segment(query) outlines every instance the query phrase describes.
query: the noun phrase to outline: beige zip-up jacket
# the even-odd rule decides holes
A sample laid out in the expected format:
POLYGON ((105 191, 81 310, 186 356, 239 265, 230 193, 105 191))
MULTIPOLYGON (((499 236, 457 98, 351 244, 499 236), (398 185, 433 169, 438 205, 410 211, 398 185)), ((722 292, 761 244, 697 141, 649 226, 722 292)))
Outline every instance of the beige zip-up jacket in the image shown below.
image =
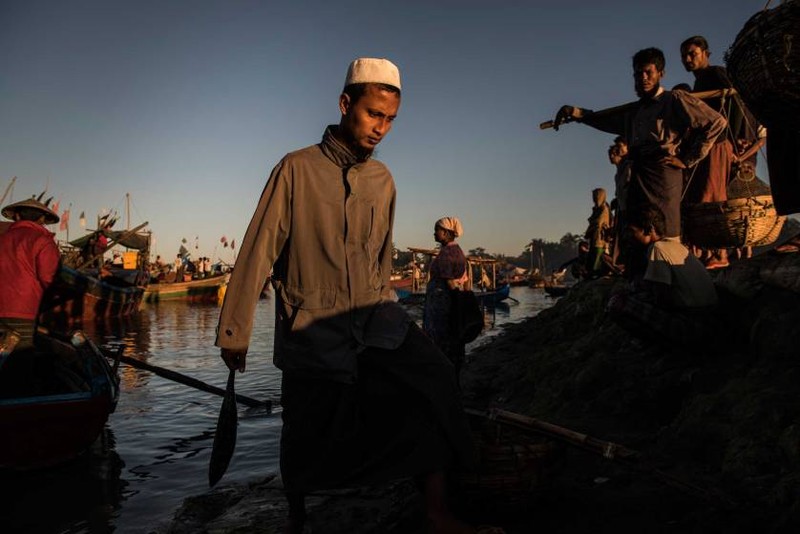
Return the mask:
POLYGON ((357 161, 354 155, 334 137, 335 126, 329 126, 320 144, 287 154, 273 170, 245 235, 228 287, 220 315, 216 343, 219 347, 242 350, 249 346, 256 304, 266 279, 272 269, 272 281, 276 296, 274 362, 283 372, 303 377, 317 377, 352 383, 357 375, 357 354, 366 346, 396 348, 404 340, 410 319, 399 306, 389 303, 393 223, 396 193, 393 179, 386 166, 375 160, 357 161))

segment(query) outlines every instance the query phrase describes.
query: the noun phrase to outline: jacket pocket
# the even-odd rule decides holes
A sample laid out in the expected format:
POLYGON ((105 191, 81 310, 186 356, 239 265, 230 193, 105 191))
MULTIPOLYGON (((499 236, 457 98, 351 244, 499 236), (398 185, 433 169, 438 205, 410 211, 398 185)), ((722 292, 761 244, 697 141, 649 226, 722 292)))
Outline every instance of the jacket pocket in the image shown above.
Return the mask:
POLYGON ((282 286, 281 291, 282 296, 285 303, 293 307, 306 310, 330 309, 334 307, 336 300, 336 293, 335 289, 327 288, 303 288, 295 286, 282 286))

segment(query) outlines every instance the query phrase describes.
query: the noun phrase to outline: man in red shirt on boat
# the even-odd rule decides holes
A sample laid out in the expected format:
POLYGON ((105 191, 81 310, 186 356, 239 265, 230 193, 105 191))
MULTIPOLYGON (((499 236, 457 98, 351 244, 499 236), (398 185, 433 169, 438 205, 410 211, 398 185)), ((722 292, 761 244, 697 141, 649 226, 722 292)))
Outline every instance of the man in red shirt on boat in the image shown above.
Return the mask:
POLYGON ((59 223, 59 216, 47 206, 36 199, 32 198, 5 207, 2 211, 3 216, 14 221, 0 237, 0 337, 0 343, 3 347, 3 360, 8 360, 4 374, 12 373, 10 367, 33 366, 32 362, 17 361, 29 358, 7 358, 8 353, 32 347, 38 312, 44 291, 53 281, 59 266, 60 254, 52 233, 44 225, 59 223))

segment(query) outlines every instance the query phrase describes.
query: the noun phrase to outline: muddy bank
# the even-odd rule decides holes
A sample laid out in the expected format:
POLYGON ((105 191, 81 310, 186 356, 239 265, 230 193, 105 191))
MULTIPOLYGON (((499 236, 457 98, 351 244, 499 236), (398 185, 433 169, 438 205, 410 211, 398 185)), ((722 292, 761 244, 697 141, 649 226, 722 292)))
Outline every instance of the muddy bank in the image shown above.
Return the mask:
MULTIPOLYGON (((660 532, 796 532, 800 517, 800 254, 765 255, 733 265, 715 276, 721 299, 721 331, 709 333, 710 347, 689 347, 639 340, 612 322, 603 312, 608 296, 622 281, 605 279, 584 283, 535 318, 507 328, 506 332, 471 354, 462 378, 467 405, 479 408, 494 406, 535 417, 641 452, 638 470, 572 447, 564 447, 551 483, 537 489, 523 505, 511 507, 481 506, 472 501, 459 510, 473 522, 501 525, 510 533, 549 530, 564 532, 617 532, 621 530, 660 532)), ((379 487, 325 493, 309 499, 309 532, 424 532, 418 495, 410 483, 400 482, 379 487)), ((278 532, 286 511, 278 479, 272 478, 246 486, 227 486, 186 501, 173 523, 160 532, 278 532)))

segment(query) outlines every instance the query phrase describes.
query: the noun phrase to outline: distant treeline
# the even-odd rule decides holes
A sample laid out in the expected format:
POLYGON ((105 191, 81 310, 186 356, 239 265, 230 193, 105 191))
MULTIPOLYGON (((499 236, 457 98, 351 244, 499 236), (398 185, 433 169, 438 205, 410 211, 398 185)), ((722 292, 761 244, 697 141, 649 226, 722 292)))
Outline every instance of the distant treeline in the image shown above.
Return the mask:
MULTIPOLYGON (((567 233, 558 241, 549 241, 535 237, 522 250, 519 255, 514 257, 501 254, 494 254, 482 247, 478 247, 465 251, 468 255, 497 259, 503 264, 507 264, 526 269, 538 269, 540 274, 547 275, 564 263, 577 256, 577 248, 582 236, 577 234, 567 233)), ((409 265, 412 260, 412 253, 408 251, 401 251, 395 248, 393 266, 396 270, 400 270, 409 265)))
MULTIPOLYGON (((567 233, 557 242, 535 238, 515 257, 491 253, 481 246, 467 251, 467 255, 498 259, 501 263, 501 269, 506 264, 529 270, 539 270, 540 275, 547 275, 566 262, 577 256, 578 243, 583 239, 583 235, 567 233)), ((781 243, 790 237, 800 233, 800 221, 790 216, 784 225, 780 236, 775 244, 781 243)), ((394 269, 401 270, 412 262, 412 252, 395 250, 393 265, 394 269)), ((757 254, 772 248, 774 244, 766 247, 756 247, 752 253, 757 254)))

